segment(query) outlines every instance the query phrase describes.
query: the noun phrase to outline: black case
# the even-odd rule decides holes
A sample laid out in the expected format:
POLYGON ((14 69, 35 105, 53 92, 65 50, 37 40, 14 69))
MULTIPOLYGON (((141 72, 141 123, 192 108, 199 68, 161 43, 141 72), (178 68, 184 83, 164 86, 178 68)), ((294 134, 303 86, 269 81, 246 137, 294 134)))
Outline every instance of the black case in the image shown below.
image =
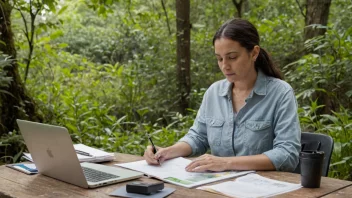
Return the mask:
POLYGON ((149 195, 157 192, 158 191, 163 189, 164 187, 164 183, 162 182, 153 183, 137 182, 131 182, 133 183, 128 183, 126 186, 126 191, 129 193, 133 193, 149 195))

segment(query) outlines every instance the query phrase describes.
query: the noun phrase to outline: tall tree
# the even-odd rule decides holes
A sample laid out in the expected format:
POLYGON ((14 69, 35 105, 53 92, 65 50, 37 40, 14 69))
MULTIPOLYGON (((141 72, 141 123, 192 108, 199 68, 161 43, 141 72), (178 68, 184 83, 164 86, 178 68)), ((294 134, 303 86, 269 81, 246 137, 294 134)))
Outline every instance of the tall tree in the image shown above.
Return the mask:
POLYGON ((315 28, 310 25, 316 24, 326 26, 328 22, 329 10, 330 10, 331 0, 307 0, 306 2, 306 6, 305 23, 306 27, 304 32, 304 36, 305 40, 307 40, 316 36, 323 35, 325 34, 326 30, 325 28, 315 28))
MULTIPOLYGON (((306 0, 306 13, 304 14, 305 20, 305 26, 304 37, 305 41, 313 38, 317 36, 321 36, 325 34, 327 28, 317 28, 313 25, 319 25, 326 26, 328 22, 329 10, 330 10, 331 0, 306 0)), ((318 100, 318 104, 325 106, 317 111, 318 114, 330 114, 333 107, 332 101, 329 96, 325 93, 320 91, 321 92, 317 92, 312 96, 314 100, 318 100)), ((323 88, 318 82, 317 88, 323 88)), ((301 5, 300 8, 302 10, 301 5)))
POLYGON ((14 60, 11 65, 4 68, 4 70, 7 76, 12 78, 10 85, 5 87, 1 85, 1 89, 6 91, 0 93, 0 135, 4 134, 17 129, 16 118, 25 119, 36 121, 42 121, 42 117, 38 113, 34 102, 28 94, 22 81, 19 74, 17 61, 16 60, 16 52, 14 43, 13 34, 11 27, 11 13, 14 7, 9 3, 12 1, 6 0, 0 0, 0 51, 5 54, 9 55, 14 60))
POLYGON ((189 97, 191 88, 190 65, 190 26, 191 28, 190 19, 190 0, 176 0, 176 9, 177 39, 177 72, 179 92, 180 96, 179 101, 179 111, 184 114, 186 110, 189 106, 189 97))

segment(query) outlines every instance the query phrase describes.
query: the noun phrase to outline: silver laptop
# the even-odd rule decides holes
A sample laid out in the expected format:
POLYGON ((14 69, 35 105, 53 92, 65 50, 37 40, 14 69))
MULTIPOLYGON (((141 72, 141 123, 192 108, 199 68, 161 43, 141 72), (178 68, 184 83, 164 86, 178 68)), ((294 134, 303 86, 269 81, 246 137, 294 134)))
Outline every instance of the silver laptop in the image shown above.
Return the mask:
POLYGON ((133 171, 116 167, 107 166, 99 164, 87 163, 80 163, 74 149, 72 141, 66 128, 62 127, 26 121, 17 119, 20 130, 34 162, 39 172, 44 175, 78 186, 85 188, 92 188, 133 179, 143 176, 143 173, 133 171))

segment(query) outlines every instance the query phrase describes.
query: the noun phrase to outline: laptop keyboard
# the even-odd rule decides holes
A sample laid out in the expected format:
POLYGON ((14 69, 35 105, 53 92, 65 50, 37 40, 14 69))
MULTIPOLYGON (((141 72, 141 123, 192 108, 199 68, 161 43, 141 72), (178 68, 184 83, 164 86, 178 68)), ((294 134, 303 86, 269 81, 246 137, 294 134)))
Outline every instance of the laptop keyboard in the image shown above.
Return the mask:
POLYGON ((98 182, 110 179, 118 178, 119 176, 103 172, 93 169, 85 167, 82 167, 85 176, 87 180, 87 181, 92 182, 98 182))

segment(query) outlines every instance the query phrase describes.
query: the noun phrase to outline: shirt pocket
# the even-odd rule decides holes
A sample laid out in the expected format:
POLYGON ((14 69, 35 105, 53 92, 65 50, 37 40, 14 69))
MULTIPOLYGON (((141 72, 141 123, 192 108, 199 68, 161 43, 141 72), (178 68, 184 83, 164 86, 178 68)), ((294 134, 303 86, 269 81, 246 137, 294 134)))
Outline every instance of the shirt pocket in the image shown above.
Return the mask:
POLYGON ((270 139, 272 132, 271 121, 250 121, 250 120, 245 122, 245 143, 248 149, 250 154, 254 155, 255 154, 260 154, 268 150, 272 149, 273 141, 271 137, 270 139))
POLYGON ((206 119, 207 132, 208 140, 210 146, 211 148, 214 144, 215 145, 217 146, 221 144, 221 140, 223 128, 225 121, 217 119, 209 118, 206 119))

